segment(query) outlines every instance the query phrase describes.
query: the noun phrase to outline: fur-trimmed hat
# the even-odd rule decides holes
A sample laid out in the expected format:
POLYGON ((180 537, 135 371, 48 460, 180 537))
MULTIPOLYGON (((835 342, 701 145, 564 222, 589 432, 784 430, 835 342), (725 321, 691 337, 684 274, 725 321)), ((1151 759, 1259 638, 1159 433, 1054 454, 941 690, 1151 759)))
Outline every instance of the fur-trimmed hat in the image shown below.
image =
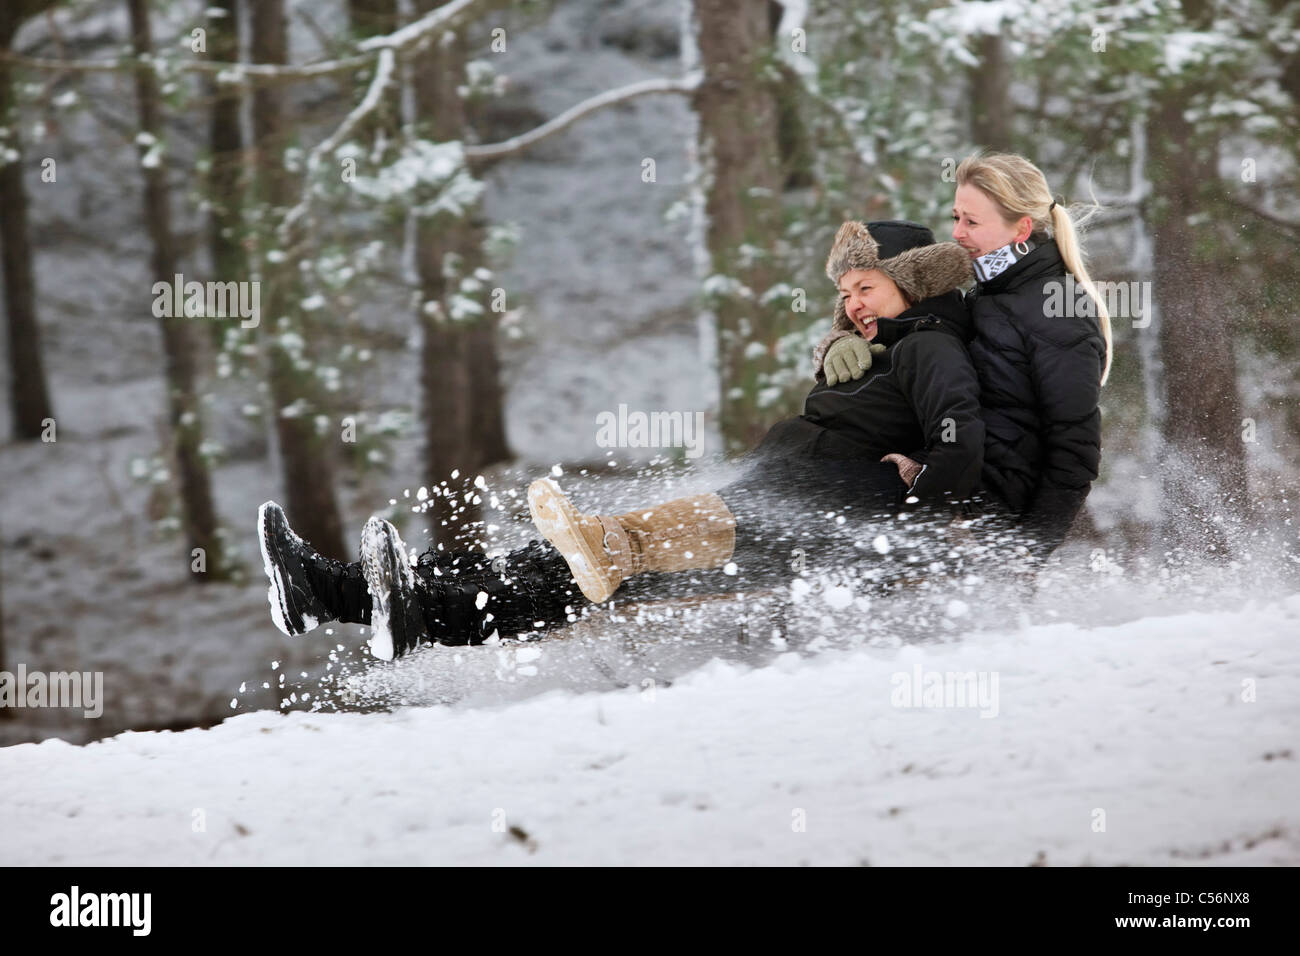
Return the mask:
MULTIPOLYGON (((891 278, 911 304, 951 291, 968 282, 973 276, 973 266, 969 254, 955 242, 935 243, 931 230, 919 224, 905 221, 883 221, 867 223, 849 221, 842 224, 836 234, 826 266, 826 275, 836 284, 847 271, 879 269, 891 278)), ((853 329, 842 302, 837 299, 833 329, 853 329)))

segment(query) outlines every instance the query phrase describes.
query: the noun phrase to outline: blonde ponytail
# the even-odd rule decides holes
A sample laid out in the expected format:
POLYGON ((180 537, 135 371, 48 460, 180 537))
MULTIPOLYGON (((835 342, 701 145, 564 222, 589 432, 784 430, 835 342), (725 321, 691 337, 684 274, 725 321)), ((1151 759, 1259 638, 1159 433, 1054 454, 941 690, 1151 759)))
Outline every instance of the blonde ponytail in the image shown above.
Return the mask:
POLYGON ((1105 304, 1087 270, 1084 255, 1072 217, 1066 209, 1057 203, 1051 210, 1053 232, 1065 266, 1094 302, 1106 350, 1101 384, 1106 385, 1112 365, 1112 337, 1110 317, 1105 304))
POLYGON ((1064 265, 1093 301, 1105 345, 1105 360, 1100 382, 1106 384, 1112 364, 1112 337, 1110 317, 1103 300, 1087 271, 1084 252, 1072 213, 1053 200, 1044 175, 1036 165, 1019 155, 1003 153, 979 153, 966 158, 957 166, 956 185, 971 185, 985 193, 999 209, 1005 222, 1011 225, 1027 215, 1031 220, 1031 234, 1046 235, 1049 226, 1058 246, 1064 265))

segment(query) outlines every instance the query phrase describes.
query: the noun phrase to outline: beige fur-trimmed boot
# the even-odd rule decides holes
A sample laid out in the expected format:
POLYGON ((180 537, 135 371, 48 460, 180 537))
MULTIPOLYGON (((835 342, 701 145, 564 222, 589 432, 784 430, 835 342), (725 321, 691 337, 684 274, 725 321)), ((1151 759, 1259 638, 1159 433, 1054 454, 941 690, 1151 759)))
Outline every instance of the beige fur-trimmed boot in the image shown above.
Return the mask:
POLYGON ((545 478, 532 482, 528 491, 530 513, 538 531, 562 553, 585 597, 598 604, 608 599, 625 579, 645 571, 674 571, 723 567, 734 552, 736 519, 719 495, 708 493, 686 497, 615 516, 580 514, 553 479, 545 478))

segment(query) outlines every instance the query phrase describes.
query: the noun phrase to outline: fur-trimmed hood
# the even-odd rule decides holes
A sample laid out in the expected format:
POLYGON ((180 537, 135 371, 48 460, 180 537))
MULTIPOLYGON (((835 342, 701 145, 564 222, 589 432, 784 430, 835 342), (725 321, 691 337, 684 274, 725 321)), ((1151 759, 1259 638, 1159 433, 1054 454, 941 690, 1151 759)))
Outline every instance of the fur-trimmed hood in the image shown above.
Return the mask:
MULTIPOLYGON (((836 284, 846 272, 856 269, 879 269, 893 280, 910 303, 915 304, 953 290, 967 283, 975 276, 969 254, 955 242, 935 243, 933 233, 926 227, 908 221, 883 221, 868 223, 849 221, 842 224, 835 237, 826 265, 826 275, 836 284)), ((843 305, 837 295, 832 330, 854 330, 843 305)))

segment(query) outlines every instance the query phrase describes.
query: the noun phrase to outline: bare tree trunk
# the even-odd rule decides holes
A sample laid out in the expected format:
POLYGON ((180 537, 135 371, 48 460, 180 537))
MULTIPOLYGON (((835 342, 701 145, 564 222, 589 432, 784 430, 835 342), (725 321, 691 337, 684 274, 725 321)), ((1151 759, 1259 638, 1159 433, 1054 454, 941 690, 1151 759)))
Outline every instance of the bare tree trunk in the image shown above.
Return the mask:
MULTIPOLYGON (((211 165, 208 179, 210 210, 208 241, 214 275, 221 281, 247 280, 247 257, 241 243, 244 182, 241 173, 244 148, 240 116, 242 95, 238 87, 218 83, 214 78, 209 81, 212 106, 209 122, 209 144, 211 152, 211 165)), ((217 61, 236 62, 239 58, 239 0, 210 0, 209 9, 219 14, 208 17, 209 54, 217 61)))
MULTIPOLYGON (((470 329, 474 342, 471 355, 472 369, 472 403, 473 421, 471 432, 475 436, 479 447, 479 469, 510 460, 515 457, 508 444, 505 428, 504 391, 501 382, 501 370, 498 351, 496 314, 489 311, 470 329)), ((479 240, 480 232, 473 239, 475 252, 481 247, 479 240)))
POLYGON ((715 298, 720 386, 720 429, 729 451, 754 447, 770 423, 757 401, 758 375, 772 364, 772 354, 762 358, 747 357, 747 348, 756 341, 773 350, 781 319, 758 301, 773 281, 771 265, 761 259, 747 266, 738 252, 742 244, 769 251, 779 225, 779 193, 782 183, 778 152, 778 106, 772 90, 762 77, 763 58, 770 48, 771 30, 766 0, 696 0, 695 6, 703 80, 693 99, 699 119, 699 152, 708 185, 706 201, 707 241, 713 273, 734 279, 751 291, 747 296, 734 288, 715 298))
POLYGON ((1006 56, 1004 38, 999 34, 982 34, 977 41, 975 52, 980 64, 968 68, 971 91, 970 137, 977 147, 986 147, 1001 151, 1012 151, 1012 111, 1010 107, 1010 65, 1006 56))
MULTIPOLYGON (((40 439, 46 420, 54 417, 41 355, 31 248, 29 240, 27 197, 23 181, 24 162, 20 134, 20 122, 10 69, 6 61, 0 60, 0 130, 5 131, 0 141, 0 152, 11 151, 17 155, 10 161, 0 160, 0 251, 3 257, 4 301, 6 316, 11 406, 15 437, 25 440, 40 439)), ((31 3, 7 3, 0 8, 0 52, 8 52, 13 37, 22 21, 52 3, 31 3)))
MULTIPOLYGON (((308 373, 299 372, 281 339, 281 332, 300 331, 307 351, 311 344, 301 318, 297 262, 272 263, 264 260, 262 277, 262 312, 278 321, 283 316, 290 327, 272 329, 265 339, 273 417, 284 471, 286 510, 295 528, 322 554, 343 560, 349 557, 334 489, 335 466, 330 434, 318 435, 310 415, 285 416, 284 410, 300 398, 319 398, 320 390, 308 373)), ((283 152, 291 129, 285 118, 283 86, 262 84, 253 93, 253 123, 257 152, 258 191, 260 200, 272 208, 286 209, 297 199, 293 178, 283 165, 283 152)), ((279 64, 287 63, 288 40, 284 0, 258 0, 251 5, 251 53, 253 62, 279 64)))
MULTIPOLYGON (((422 334, 421 364, 426 474, 431 483, 446 481, 453 492, 459 486, 449 478, 455 469, 465 478, 472 478, 480 463, 473 430, 473 340, 469 323, 451 321, 447 315, 448 282, 444 272, 444 259, 450 254, 460 254, 465 231, 457 225, 420 220, 416 228, 416 262, 421 284, 421 302, 435 305, 438 311, 431 316, 426 308, 421 310, 422 334)), ((456 88, 464 74, 464 55, 460 33, 453 40, 433 45, 415 61, 414 84, 416 115, 427 123, 427 135, 438 142, 462 138, 465 120, 464 107, 456 88)), ((481 519, 481 509, 462 504, 459 496, 436 497, 429 512, 435 529, 445 528, 454 536, 464 524, 481 519)), ((442 5, 438 0, 426 0, 417 8, 421 14, 442 5)))
MULTIPOLYGON (((443 268, 449 254, 459 263, 456 276, 468 276, 482 264, 483 225, 476 218, 465 222, 441 223, 426 221, 418 222, 416 256, 423 301, 441 306, 438 315, 420 314, 423 327, 421 362, 426 473, 434 484, 448 479, 456 469, 467 479, 487 466, 512 457, 506 444, 496 339, 496 318, 488 308, 490 293, 478 297, 485 312, 473 321, 454 321, 449 318, 448 299, 456 289, 443 268)), ((468 118, 458 88, 466 82, 465 45, 461 33, 454 38, 433 45, 415 60, 414 87, 417 120, 426 124, 425 134, 437 141, 464 140, 468 118)), ((431 511, 436 529, 445 525, 454 535, 464 523, 481 520, 481 508, 456 499, 437 498, 431 511)), ((416 10, 422 14, 443 5, 437 0, 420 0, 416 10)))
MULTIPOLYGON (((189 549, 202 549, 204 572, 194 574, 198 581, 225 578, 229 573, 221 542, 212 494, 209 466, 201 454, 202 424, 196 385, 195 355, 189 319, 183 314, 160 318, 164 353, 164 365, 173 452, 178 472, 183 524, 189 549)), ((164 135, 156 76, 148 64, 134 71, 140 131, 151 141, 139 143, 143 181, 144 220, 152 245, 150 264, 152 281, 171 284, 177 272, 165 164, 161 161, 145 162, 153 143, 164 135)), ((133 52, 140 58, 153 53, 147 0, 127 0, 130 18, 133 52)))
POLYGON ((1153 193, 1150 203, 1154 248, 1154 297, 1159 309, 1159 348, 1164 374, 1165 491, 1172 533, 1181 544, 1195 551, 1226 551, 1226 530, 1213 516, 1242 517, 1249 512, 1240 402, 1233 345, 1234 330, 1218 303, 1218 264, 1205 258, 1197 228, 1188 219, 1204 211, 1208 189, 1219 181, 1216 166, 1216 144, 1198 136, 1185 118, 1196 92, 1187 85, 1162 92, 1148 122, 1153 193))

